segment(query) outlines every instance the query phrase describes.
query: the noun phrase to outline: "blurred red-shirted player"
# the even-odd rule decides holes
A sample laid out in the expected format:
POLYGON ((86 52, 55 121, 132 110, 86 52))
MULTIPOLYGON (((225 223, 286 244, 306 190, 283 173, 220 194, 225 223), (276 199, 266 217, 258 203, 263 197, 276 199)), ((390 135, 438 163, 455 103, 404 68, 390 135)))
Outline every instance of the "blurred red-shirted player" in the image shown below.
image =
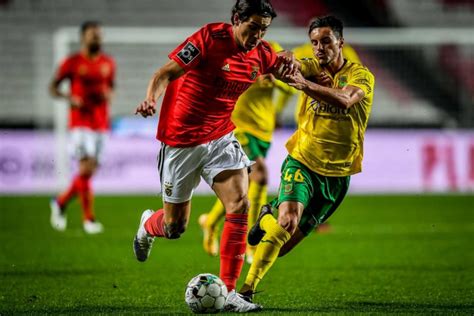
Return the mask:
POLYGON ((138 261, 145 261, 148 257, 155 237, 177 239, 184 232, 189 221, 192 194, 202 177, 212 188, 225 207, 226 213, 220 252, 220 276, 229 290, 225 308, 230 311, 245 312, 259 310, 260 306, 244 300, 235 290, 236 282, 241 272, 246 246, 248 199, 248 169, 251 163, 233 134, 234 126, 230 120, 232 111, 239 96, 262 74, 273 72, 277 67, 277 55, 262 38, 276 15, 268 0, 237 0, 232 11, 231 23, 214 23, 205 25, 169 54, 170 60, 154 74, 148 87, 146 98, 135 111, 145 117, 155 114, 156 100, 166 91, 161 108, 157 136, 162 143, 158 161, 164 208, 157 211, 147 210, 143 212, 138 231, 134 240, 134 250, 138 261))
POLYGON ((72 179, 69 188, 51 201, 51 224, 54 229, 64 231, 67 225, 65 210, 67 205, 74 197, 79 196, 83 212, 83 227, 85 232, 91 234, 103 232, 103 225, 96 221, 93 209, 93 193, 91 187, 91 178, 94 174, 100 162, 104 144, 105 135, 109 128, 109 104, 113 93, 115 73, 115 64, 113 59, 102 52, 102 35, 100 23, 95 21, 87 21, 82 24, 80 32, 81 38, 81 47, 79 52, 71 55, 63 61, 50 85, 50 93, 55 97, 65 98, 70 104, 69 118, 70 140, 71 155, 79 161, 78 174, 72 179), (59 87, 62 80, 68 80, 70 85, 70 93, 66 94, 60 91, 59 87))

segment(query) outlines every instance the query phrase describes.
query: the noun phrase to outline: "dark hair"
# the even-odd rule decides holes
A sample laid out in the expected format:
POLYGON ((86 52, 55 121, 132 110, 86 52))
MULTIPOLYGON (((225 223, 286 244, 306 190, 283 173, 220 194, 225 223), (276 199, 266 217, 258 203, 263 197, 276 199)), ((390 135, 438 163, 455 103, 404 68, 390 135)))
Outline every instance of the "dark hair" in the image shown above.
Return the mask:
POLYGON ((234 17, 236 13, 241 21, 247 21, 251 16, 255 14, 264 17, 268 17, 275 18, 277 15, 272 5, 269 0, 237 0, 236 3, 232 9, 232 13, 231 18, 232 24, 234 24, 234 17))
POLYGON ((89 28, 93 28, 101 26, 101 23, 99 21, 95 21, 89 20, 91 21, 86 21, 81 24, 80 30, 80 34, 83 35, 89 28))
POLYGON ((338 39, 342 37, 343 37, 343 23, 341 20, 334 16, 326 16, 322 17, 318 17, 313 20, 310 24, 308 34, 310 34, 311 33, 313 29, 323 27, 330 27, 338 39))

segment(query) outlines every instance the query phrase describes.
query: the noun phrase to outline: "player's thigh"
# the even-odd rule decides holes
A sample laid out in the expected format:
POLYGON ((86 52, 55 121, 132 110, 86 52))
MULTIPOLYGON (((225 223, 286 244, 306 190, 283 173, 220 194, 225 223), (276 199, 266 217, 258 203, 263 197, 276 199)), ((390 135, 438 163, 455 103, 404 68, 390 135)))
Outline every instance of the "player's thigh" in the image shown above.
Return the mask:
POLYGON ((235 171, 248 168, 253 164, 249 159, 243 150, 240 144, 232 133, 230 133, 222 137, 209 143, 207 146, 208 154, 205 162, 203 166, 201 175, 212 188, 216 179, 222 182, 222 178, 226 179, 237 175, 235 179, 236 183, 239 187, 245 183, 240 184, 239 180, 246 181, 247 172, 237 172, 235 171), (218 177, 222 172, 225 176, 218 177))
POLYGON ((202 167, 206 154, 205 148, 201 145, 192 147, 180 148, 172 147, 162 143, 162 145, 157 158, 158 162, 158 169, 163 201, 167 203, 179 204, 190 200, 195 189, 199 184, 202 167))
POLYGON ((212 187, 220 201, 222 202, 227 213, 244 213, 248 210, 249 204, 247 197, 248 187, 248 173, 246 168, 242 169, 234 170, 225 170, 218 174, 214 179, 214 183, 212 187))
POLYGON ((280 205, 285 202, 298 202, 302 204, 305 209, 312 198, 313 188, 311 176, 306 167, 302 164, 288 155, 281 167, 280 184, 277 198, 272 201, 272 206, 277 209, 279 209, 280 205))
POLYGON ((304 211, 298 228, 306 235, 310 234, 317 226, 325 222, 337 209, 344 199, 348 191, 350 182, 350 176, 342 177, 328 177, 313 173, 314 194, 309 204, 304 211))

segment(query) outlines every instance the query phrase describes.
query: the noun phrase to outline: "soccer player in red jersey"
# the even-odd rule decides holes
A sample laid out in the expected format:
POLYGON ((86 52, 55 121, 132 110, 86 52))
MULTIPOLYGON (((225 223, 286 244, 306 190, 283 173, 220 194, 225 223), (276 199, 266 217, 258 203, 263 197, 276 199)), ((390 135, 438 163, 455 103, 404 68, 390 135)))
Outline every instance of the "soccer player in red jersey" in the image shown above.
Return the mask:
POLYGON ((278 57, 267 42, 261 40, 276 15, 269 0, 238 0, 232 9, 231 24, 221 23, 206 24, 169 54, 170 60, 154 74, 148 87, 146 99, 135 110, 145 118, 156 113, 156 100, 165 92, 160 113, 157 136, 162 145, 158 157, 158 166, 163 194, 164 208, 157 211, 147 210, 143 212, 134 244, 135 255, 140 262, 148 258, 155 237, 177 239, 184 232, 189 220, 192 194, 202 177, 212 188, 225 207, 226 213, 220 248, 220 276, 230 291, 225 305, 228 311, 245 312, 259 310, 261 306, 245 301, 235 290, 236 282, 241 272, 246 246, 248 198, 248 169, 252 164, 245 154, 233 133, 234 126, 231 121, 231 114, 238 97, 262 74, 275 72, 280 62, 289 63, 284 57, 278 57))
POLYGON ((79 52, 71 55, 62 62, 50 85, 51 96, 65 98, 70 103, 69 120, 69 125, 71 140, 70 144, 73 156, 79 161, 78 172, 72 180, 67 190, 51 200, 51 224, 54 229, 64 231, 67 225, 65 210, 67 205, 74 197, 79 196, 83 212, 83 228, 86 233, 95 234, 103 231, 103 225, 96 220, 93 208, 93 193, 91 187, 91 179, 98 167, 103 149, 105 134, 109 128, 109 104, 113 93, 115 73, 115 63, 113 59, 102 52, 102 35, 100 23, 95 21, 87 21, 82 24, 80 32, 81 38, 81 47, 79 52), (70 92, 66 94, 60 91, 59 86, 63 80, 68 80, 70 85, 70 92))

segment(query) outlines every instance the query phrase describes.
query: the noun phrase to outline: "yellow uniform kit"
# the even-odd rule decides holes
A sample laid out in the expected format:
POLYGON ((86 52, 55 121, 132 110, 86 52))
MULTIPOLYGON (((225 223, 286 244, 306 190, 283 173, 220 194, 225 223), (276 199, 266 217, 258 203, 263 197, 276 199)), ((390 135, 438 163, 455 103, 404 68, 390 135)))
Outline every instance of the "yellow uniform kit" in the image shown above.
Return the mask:
MULTIPOLYGON (((344 66, 333 78, 333 88, 342 90, 347 84, 362 89, 365 95, 363 99, 348 109, 344 109, 312 98, 304 93, 300 103, 298 117, 298 129, 290 138, 286 145, 290 156, 299 161, 313 171, 325 176, 348 176, 362 171, 363 145, 364 136, 372 106, 374 85, 374 76, 367 68, 359 64, 346 60, 344 66)), ((318 61, 314 59, 306 59, 301 61, 301 71, 304 77, 317 76, 321 71, 318 61)))

